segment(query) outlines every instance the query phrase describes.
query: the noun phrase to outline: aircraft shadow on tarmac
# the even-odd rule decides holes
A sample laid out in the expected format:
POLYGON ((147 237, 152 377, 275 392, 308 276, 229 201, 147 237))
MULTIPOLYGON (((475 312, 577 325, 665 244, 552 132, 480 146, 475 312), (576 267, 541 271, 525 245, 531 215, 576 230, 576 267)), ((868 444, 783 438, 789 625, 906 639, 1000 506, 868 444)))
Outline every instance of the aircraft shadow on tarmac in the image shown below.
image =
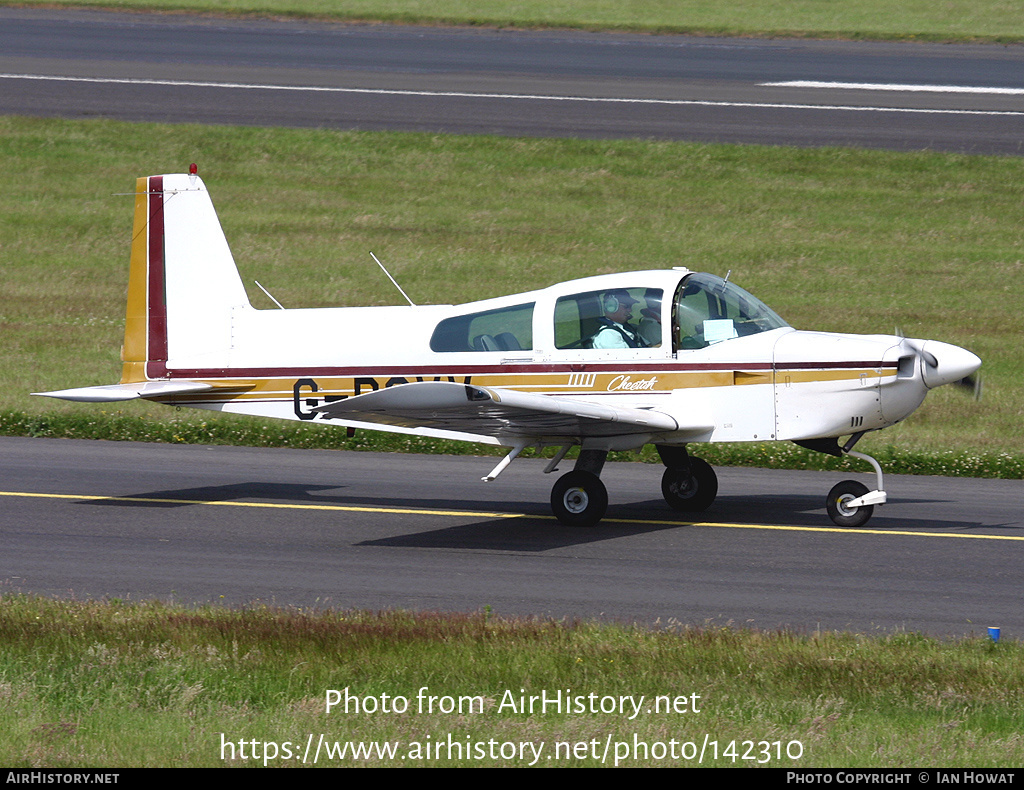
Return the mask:
MULTIPOLYGON (((88 501, 84 504, 104 506, 125 507, 173 508, 194 506, 207 503, 254 501, 282 501, 300 504, 325 504, 323 498, 314 496, 311 492, 337 489, 336 485, 313 486, 306 484, 292 484, 248 482, 228 485, 196 487, 183 489, 161 490, 88 501)), ((339 500, 330 504, 345 504, 339 500)))
MULTIPOLYGON (((834 526, 826 516, 824 498, 820 496, 780 494, 768 496, 720 496, 702 520, 712 523, 721 523, 818 528, 841 533, 845 528, 834 526)), ((986 528, 1002 527, 1016 529, 1014 525, 1002 525, 933 515, 947 500, 898 496, 890 496, 888 504, 877 506, 869 523, 853 532, 866 530, 883 532, 888 531, 922 531, 961 532, 986 528), (931 508, 932 515, 920 516, 907 516, 909 506, 915 511, 931 508)))
MULTIPOLYGON (((701 529, 703 525, 739 525, 819 528, 841 533, 827 521, 821 496, 790 494, 720 496, 709 511, 693 514, 674 512, 659 499, 612 505, 602 523, 592 528, 567 527, 557 523, 546 511, 546 503, 531 501, 482 502, 440 498, 435 499, 330 495, 323 492, 338 491, 340 486, 255 482, 155 491, 82 502, 94 506, 164 508, 194 507, 209 503, 245 502, 337 507, 380 508, 385 516, 388 509, 419 511, 427 518, 434 511, 455 511, 455 515, 436 514, 458 524, 360 542, 354 545, 432 548, 458 548, 488 550, 541 551, 675 529, 701 529), (510 517, 492 517, 495 512, 510 513, 510 517)), ((886 517, 883 508, 878 509, 869 529, 880 531, 893 530, 964 531, 993 526, 964 521, 938 521, 933 518, 886 517)), ((898 498, 891 503, 903 505, 938 505, 936 500, 898 498)))
MULTIPOLYGON (((453 526, 361 542, 356 545, 425 548, 459 548, 489 550, 542 551, 670 530, 699 530, 727 526, 816 528, 840 535, 844 531, 828 522, 820 496, 779 495, 767 497, 721 497, 709 511, 702 514, 683 514, 667 509, 662 500, 651 500, 610 507, 606 518, 597 527, 585 528, 563 526, 544 514, 517 519, 487 519, 453 526)), ((885 518, 876 515, 869 528, 874 531, 964 532, 986 526, 977 522, 947 521, 941 523, 931 519, 885 518)), ((863 533, 851 529, 851 536, 863 533)))

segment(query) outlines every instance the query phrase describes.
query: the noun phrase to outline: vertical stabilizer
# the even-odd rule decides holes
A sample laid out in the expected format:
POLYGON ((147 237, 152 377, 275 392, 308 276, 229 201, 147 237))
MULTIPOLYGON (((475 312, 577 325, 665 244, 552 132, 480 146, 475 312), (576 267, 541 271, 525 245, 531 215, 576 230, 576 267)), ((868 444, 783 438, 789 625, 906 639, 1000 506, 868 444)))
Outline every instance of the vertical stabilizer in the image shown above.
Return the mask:
POLYGON ((183 174, 144 177, 137 180, 123 358, 122 383, 169 377, 173 371, 226 368, 230 364, 233 313, 251 308, 207 189, 199 176, 183 174))

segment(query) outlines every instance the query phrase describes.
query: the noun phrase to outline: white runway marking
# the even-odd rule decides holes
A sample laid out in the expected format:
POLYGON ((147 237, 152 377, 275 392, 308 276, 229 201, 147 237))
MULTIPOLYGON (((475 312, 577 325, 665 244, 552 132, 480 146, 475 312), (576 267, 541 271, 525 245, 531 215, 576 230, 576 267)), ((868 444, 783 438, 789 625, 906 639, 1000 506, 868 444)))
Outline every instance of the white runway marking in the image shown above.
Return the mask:
POLYGON ((236 83, 154 79, 83 77, 0 73, 0 79, 161 86, 328 93, 484 99, 523 100, 560 102, 626 104, 674 106, 700 106, 742 108, 833 111, 982 116, 1024 116, 1024 111, 997 111, 859 106, 722 101, 707 100, 593 97, 529 94, 473 93, 465 92, 359 88, 236 83))
POLYGON ((846 82, 799 81, 795 81, 760 83, 767 87, 791 87, 837 89, 908 92, 956 93, 967 94, 1013 95, 1024 95, 1024 88, 1011 88, 964 86, 860 83, 846 82))

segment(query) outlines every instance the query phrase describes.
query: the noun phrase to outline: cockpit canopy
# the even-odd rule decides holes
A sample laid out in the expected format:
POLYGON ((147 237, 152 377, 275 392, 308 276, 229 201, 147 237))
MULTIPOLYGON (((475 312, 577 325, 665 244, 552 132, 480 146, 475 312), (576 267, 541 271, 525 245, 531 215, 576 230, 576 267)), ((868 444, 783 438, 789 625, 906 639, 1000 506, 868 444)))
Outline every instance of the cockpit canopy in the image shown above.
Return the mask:
MULTIPOLYGON (((671 341, 673 351, 703 348, 716 343, 789 326, 762 302, 738 286, 712 274, 695 273, 684 276, 676 288, 672 303, 667 305, 662 288, 640 287, 609 288, 570 294, 557 299, 554 314, 555 347, 561 349, 588 348, 657 348, 671 341), (664 336, 663 328, 671 317, 671 336, 664 336)), ((628 287, 628 278, 621 278, 628 287)))
POLYGON ((620 348, 663 349, 664 354, 703 348, 721 342, 788 326, 775 312, 743 289, 713 274, 672 271, 623 273, 564 283, 548 289, 474 304, 479 309, 440 320, 430 338, 430 349, 436 352, 515 352, 532 350, 537 337, 561 350, 603 350, 620 348))

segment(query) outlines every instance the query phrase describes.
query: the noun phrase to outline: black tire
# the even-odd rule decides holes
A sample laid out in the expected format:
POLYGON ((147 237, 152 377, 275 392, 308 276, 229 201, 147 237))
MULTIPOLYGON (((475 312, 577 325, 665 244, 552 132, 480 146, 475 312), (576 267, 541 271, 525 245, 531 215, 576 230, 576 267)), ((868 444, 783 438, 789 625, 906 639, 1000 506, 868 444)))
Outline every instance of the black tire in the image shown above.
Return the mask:
POLYGON ((846 503, 861 497, 869 493, 868 487, 858 481, 848 480, 841 482, 832 488, 827 497, 826 506, 829 517, 837 526, 846 527, 859 527, 865 524, 873 514, 874 506, 870 505, 854 508, 847 507, 846 503))
POLYGON ((717 476, 713 468, 706 462, 699 458, 689 457, 689 472, 680 469, 666 468, 662 480, 662 493, 665 500, 673 509, 684 512, 701 512, 709 508, 715 500, 718 490, 717 476))
POLYGON ((608 497, 606 488, 598 476, 586 471, 571 471, 558 479, 551 492, 551 508, 558 521, 565 525, 588 527, 596 525, 605 515, 608 503, 608 497))

